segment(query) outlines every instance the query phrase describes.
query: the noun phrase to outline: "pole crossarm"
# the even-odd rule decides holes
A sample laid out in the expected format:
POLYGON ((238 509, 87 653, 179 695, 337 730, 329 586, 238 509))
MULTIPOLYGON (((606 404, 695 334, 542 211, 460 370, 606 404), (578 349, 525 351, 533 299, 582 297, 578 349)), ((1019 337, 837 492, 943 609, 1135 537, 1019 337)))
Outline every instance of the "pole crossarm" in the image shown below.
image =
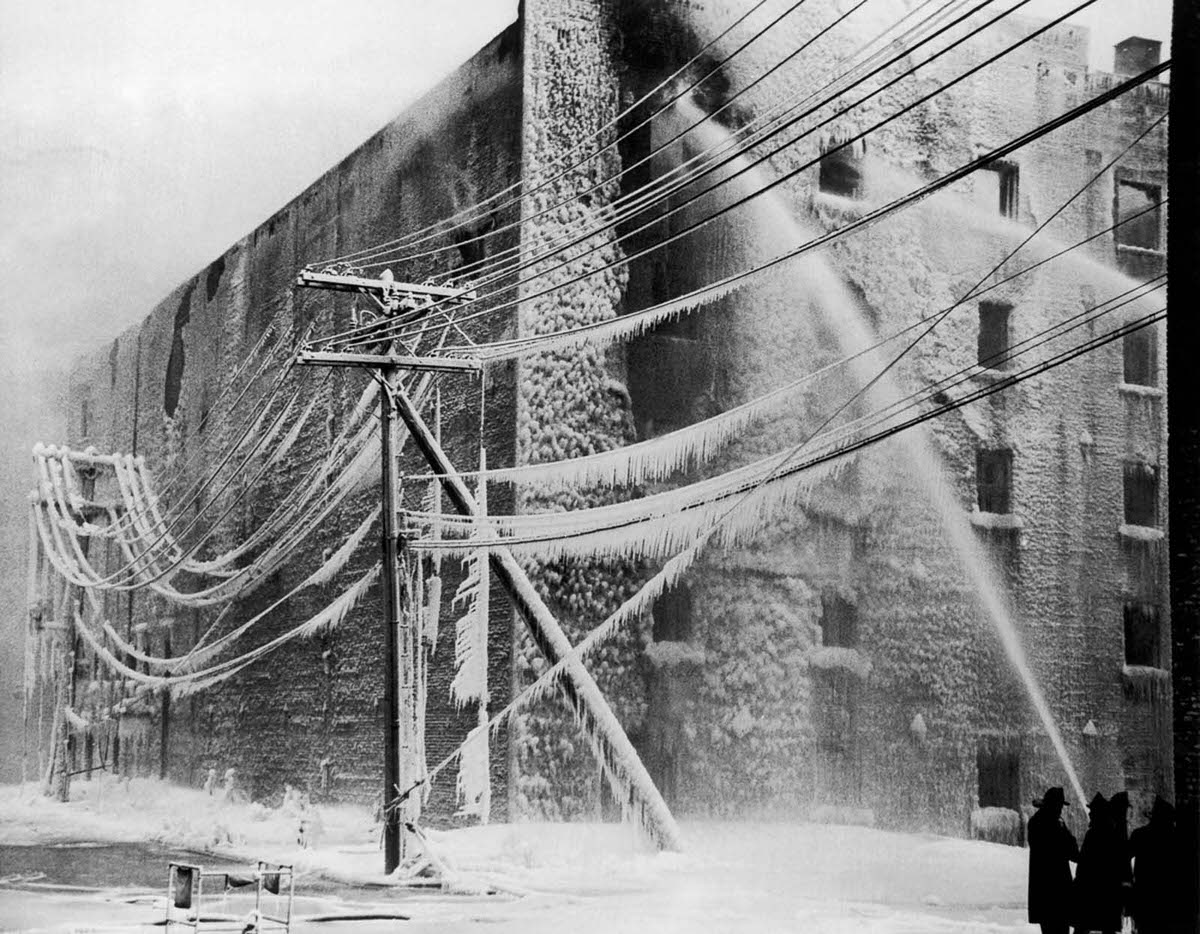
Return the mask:
MULTIPOLYGON (((572 654, 572 644, 554 616, 537 593, 533 584, 510 550, 501 546, 489 544, 489 556, 492 569, 528 628, 538 648, 552 665, 567 658, 561 689, 579 720, 592 726, 599 747, 598 754, 604 768, 611 769, 618 764, 627 773, 635 806, 661 849, 682 851, 680 832, 672 814, 593 678, 579 658, 572 654)), ((402 387, 397 387, 395 395, 396 411, 409 429, 410 435, 435 472, 455 508, 463 515, 474 516, 479 514, 477 503, 402 387)))
POLYGON ((296 285, 301 287, 375 295, 385 304, 394 299, 423 300, 427 299, 450 303, 472 301, 478 296, 475 290, 401 282, 385 278, 372 279, 358 276, 318 272, 306 269, 297 274, 296 285))
POLYGON ((297 353, 296 362, 301 365, 390 368, 415 371, 436 372, 479 373, 483 368, 479 359, 440 357, 426 357, 407 355, 320 351, 304 348, 297 353))

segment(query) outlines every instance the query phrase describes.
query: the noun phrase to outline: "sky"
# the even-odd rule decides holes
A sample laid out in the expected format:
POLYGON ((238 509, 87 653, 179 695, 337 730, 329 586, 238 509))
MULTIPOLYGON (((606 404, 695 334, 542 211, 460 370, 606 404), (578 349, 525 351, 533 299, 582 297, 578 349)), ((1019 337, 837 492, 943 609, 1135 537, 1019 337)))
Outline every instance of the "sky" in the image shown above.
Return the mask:
MULTIPOLYGON (((60 395, 71 361, 143 319, 157 301, 288 201, 516 19, 518 0, 103 0, 0 0, 0 261, 5 287, 0 293, 0 630, 23 617, 17 597, 23 559, 23 497, 29 483, 28 450, 36 440, 62 440, 60 395)), ((1170 0, 1099 0, 1077 19, 1092 29, 1092 68, 1110 69, 1112 44, 1132 34, 1168 39, 1170 0)), ((1064 0, 1035 0, 1025 11, 1050 18, 1075 4, 1064 0)))

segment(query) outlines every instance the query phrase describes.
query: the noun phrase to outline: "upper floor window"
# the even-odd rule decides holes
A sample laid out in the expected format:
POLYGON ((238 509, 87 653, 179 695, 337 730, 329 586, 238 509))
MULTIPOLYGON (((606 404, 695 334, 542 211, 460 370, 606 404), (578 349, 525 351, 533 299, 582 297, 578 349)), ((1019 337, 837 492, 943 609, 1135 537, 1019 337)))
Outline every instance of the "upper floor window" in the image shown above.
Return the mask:
POLYGON ((990 369, 1006 369, 1008 364, 1007 357, 1010 342, 1010 319, 1012 306, 1004 303, 992 302, 981 302, 979 306, 978 363, 990 369))
POLYGON ((1118 179, 1114 196, 1114 222, 1118 225, 1113 233, 1118 245, 1157 251, 1161 249, 1161 209, 1159 205, 1161 198, 1160 186, 1118 179))
POLYGON ((818 182, 820 191, 849 198, 859 198, 863 197, 862 172, 862 160, 865 155, 866 147, 865 141, 859 140, 842 145, 840 140, 833 138, 822 146, 822 154, 819 164, 818 182))
POLYGON ((1011 513, 1012 465, 1012 451, 1006 449, 977 451, 977 484, 978 506, 981 512, 1004 514, 1011 513))
POLYGON ((1139 461, 1124 463, 1124 520, 1126 524, 1147 527, 1155 527, 1158 523, 1158 491, 1159 479, 1157 466, 1139 461))
POLYGON ((854 648, 858 643, 857 609, 854 604, 835 593, 825 593, 822 598, 822 614, 821 618, 822 644, 826 646, 854 648))
POLYGON ((1130 332, 1123 337, 1124 362, 1123 381, 1127 384, 1150 386, 1157 386, 1157 335, 1153 326, 1146 326, 1130 332))
POLYGON ((1125 664, 1150 667, 1161 667, 1160 640, 1161 614, 1158 605, 1128 601, 1124 605, 1125 664))
POLYGON ((1019 170, 1017 164, 1000 160, 989 164, 975 174, 976 203, 983 209, 989 212, 994 211, 1007 218, 1017 218, 1019 209, 1019 170))

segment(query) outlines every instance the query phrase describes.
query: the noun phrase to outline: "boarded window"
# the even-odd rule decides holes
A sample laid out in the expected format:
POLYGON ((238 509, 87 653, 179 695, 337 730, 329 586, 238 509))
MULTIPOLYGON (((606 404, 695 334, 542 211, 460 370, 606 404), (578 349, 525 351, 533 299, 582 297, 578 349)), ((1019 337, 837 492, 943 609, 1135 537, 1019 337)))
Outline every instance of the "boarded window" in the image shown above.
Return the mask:
POLYGON ((977 493, 979 510, 988 513, 1007 514, 1011 512, 1012 467, 1013 454, 1011 450, 977 450, 977 493))
POLYGON ((863 197, 862 172, 862 158, 865 153, 865 143, 852 142, 839 148, 840 143, 834 140, 824 147, 819 164, 819 191, 850 198, 859 198, 863 197))
POLYGON ((822 598, 822 614, 821 618, 822 644, 828 646, 851 648, 858 646, 858 627, 857 608, 853 603, 834 593, 825 593, 822 598))
POLYGON ((1149 527, 1155 527, 1158 523, 1158 471, 1157 466, 1141 462, 1131 462, 1124 465, 1124 520, 1126 524, 1149 527))
POLYGON ((982 302, 979 307, 978 364, 993 369, 1005 369, 1008 365, 1006 358, 1010 344, 1010 318, 1012 306, 1007 304, 994 302, 982 302))
POLYGON ((979 807, 997 807, 1019 810, 1020 804, 1019 755, 1014 751, 982 748, 977 753, 979 807))
POLYGON ((672 641, 687 641, 692 633, 692 602, 690 590, 685 584, 681 583, 663 592, 654 604, 652 612, 653 620, 653 638, 655 642, 672 641))
POLYGON ((1160 645, 1160 631, 1161 615, 1159 605, 1128 601, 1124 605, 1125 662, 1130 665, 1157 667, 1161 666, 1160 645))
POLYGON ((975 203, 983 210, 989 212, 997 212, 1003 217, 1016 218, 1019 210, 1019 170, 1015 163, 1001 161, 990 163, 975 175, 975 203))
POLYGON ((1161 250, 1161 209, 1158 204, 1161 198, 1161 189, 1157 186, 1122 180, 1118 180, 1115 192, 1114 221, 1117 225, 1114 234, 1118 245, 1153 250, 1161 250))
POLYGON ((1123 339, 1124 357, 1124 369, 1123 378, 1125 383, 1146 386, 1157 386, 1157 333, 1151 325, 1126 334, 1123 339))

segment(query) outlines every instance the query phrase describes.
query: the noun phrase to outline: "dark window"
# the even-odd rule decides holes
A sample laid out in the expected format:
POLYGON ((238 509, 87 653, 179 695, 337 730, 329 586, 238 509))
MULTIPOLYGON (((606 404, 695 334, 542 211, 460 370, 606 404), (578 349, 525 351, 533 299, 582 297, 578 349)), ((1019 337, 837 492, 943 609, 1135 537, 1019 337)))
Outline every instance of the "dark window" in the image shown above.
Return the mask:
POLYGON ((81 401, 80 425, 81 423, 81 436, 85 438, 88 437, 90 425, 90 405, 87 399, 81 401))
POLYGON ((1157 466, 1141 462, 1132 462, 1124 464, 1124 520, 1126 524, 1150 527, 1158 526, 1158 471, 1157 466))
POLYGON ((857 608, 853 603, 834 593, 825 593, 822 598, 822 614, 821 618, 822 644, 826 646, 853 648, 858 645, 857 616, 857 608))
POLYGON ((653 606, 653 638, 655 642, 672 641, 687 641, 692 631, 691 593, 688 587, 681 583, 661 594, 653 606))
POLYGON ((862 198, 862 172, 861 163, 865 150, 865 142, 855 141, 842 146, 838 140, 832 140, 823 150, 819 165, 819 189, 823 192, 850 198, 862 198))
POLYGON ((978 505, 981 512, 1007 514, 1011 512, 1012 462, 1012 451, 1005 449, 999 450, 977 450, 977 483, 978 505))
POLYGON ((993 302, 981 302, 979 308, 978 363, 991 369, 1006 369, 1009 362, 1005 359, 1010 343, 1010 321, 1011 305, 993 302))
POLYGON ((1125 660, 1128 665, 1160 667, 1160 609, 1157 605, 1135 602, 1125 602, 1124 607, 1125 660))
POLYGON ((1017 218, 1019 209, 1019 171, 1016 164, 1002 161, 997 161, 986 166, 976 178, 978 202, 983 207, 994 206, 1000 215, 1009 218, 1017 218))
POLYGON ((1157 385, 1157 336, 1155 330, 1151 325, 1126 334, 1123 339, 1124 357, 1124 383, 1148 386, 1157 385))
POLYGON ((979 749, 977 757, 979 782, 978 793, 980 807, 998 807, 1019 810, 1020 804, 1019 769, 1019 755, 1012 751, 979 749))
POLYGON ((1114 220, 1117 225, 1115 232, 1116 244, 1158 251, 1161 247, 1160 206, 1161 190, 1158 186, 1118 180, 1115 191, 1114 220))

